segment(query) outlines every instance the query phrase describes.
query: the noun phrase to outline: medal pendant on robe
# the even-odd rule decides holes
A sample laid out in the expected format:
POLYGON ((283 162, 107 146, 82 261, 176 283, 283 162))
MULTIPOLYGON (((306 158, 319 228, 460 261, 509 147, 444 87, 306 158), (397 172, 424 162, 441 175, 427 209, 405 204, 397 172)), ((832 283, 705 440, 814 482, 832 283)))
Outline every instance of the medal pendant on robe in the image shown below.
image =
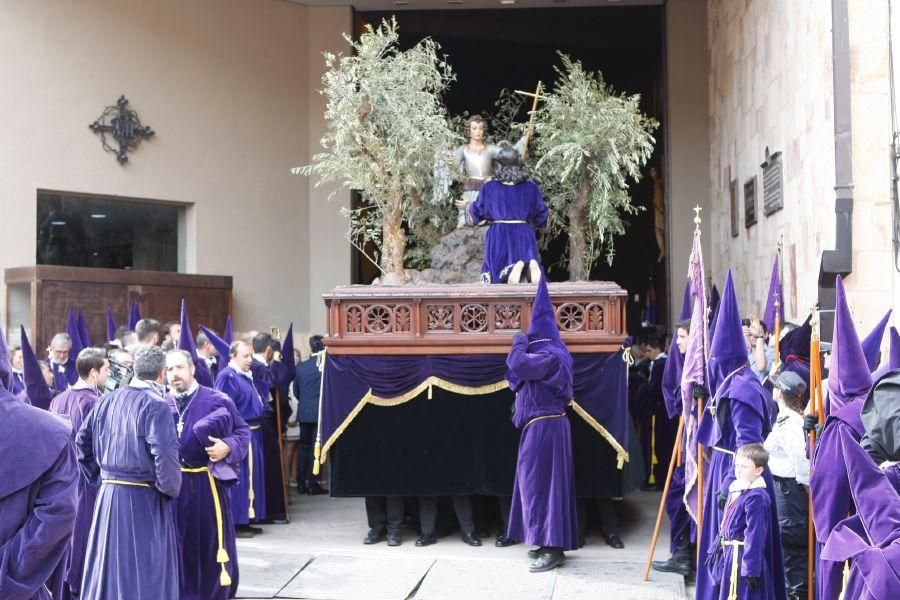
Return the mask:
POLYGON ((177 432, 179 437, 182 435, 184 424, 182 420, 179 420, 177 424, 177 432))

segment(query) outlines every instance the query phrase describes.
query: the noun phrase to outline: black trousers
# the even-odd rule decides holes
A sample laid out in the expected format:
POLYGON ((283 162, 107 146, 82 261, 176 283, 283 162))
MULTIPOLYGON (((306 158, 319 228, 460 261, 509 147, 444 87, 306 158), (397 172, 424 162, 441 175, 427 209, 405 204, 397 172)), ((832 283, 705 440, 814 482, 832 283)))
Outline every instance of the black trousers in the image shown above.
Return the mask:
POLYGON ((607 498, 577 498, 576 503, 579 534, 582 537, 586 537, 588 526, 587 512, 590 501, 596 501, 600 518, 601 532, 603 536, 618 535, 619 520, 617 510, 617 501, 607 498))
POLYGON ((369 496, 365 498, 365 506, 369 528, 377 532, 384 532, 385 530, 389 532, 398 531, 404 520, 404 504, 403 497, 397 496, 369 496))
POLYGON ((313 475, 312 470, 314 459, 314 444, 317 427, 317 423, 300 423, 300 433, 296 476, 298 484, 301 488, 305 486, 314 487, 319 485, 319 477, 313 475))
POLYGON ((808 527, 809 519, 808 510, 809 502, 807 489, 792 478, 773 477, 775 483, 774 492, 781 533, 785 576, 788 592, 805 594, 808 586, 808 527))
MULTIPOLYGON (((451 495, 454 510, 462 533, 474 533, 475 527, 473 512, 472 500, 471 496, 465 495, 451 495)), ((419 509, 420 527, 422 534, 434 534, 436 523, 438 508, 438 498, 434 496, 419 497, 419 509)))

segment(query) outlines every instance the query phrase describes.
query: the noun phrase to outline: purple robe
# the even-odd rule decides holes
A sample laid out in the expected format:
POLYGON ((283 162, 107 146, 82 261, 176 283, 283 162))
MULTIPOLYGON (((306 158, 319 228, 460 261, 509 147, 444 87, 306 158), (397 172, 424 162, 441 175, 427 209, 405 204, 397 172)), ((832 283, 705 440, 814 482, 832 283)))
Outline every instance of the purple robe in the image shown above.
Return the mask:
POLYGON ((100 486, 86 552, 81 598, 85 600, 104 600, 114 598, 126 598, 130 600, 173 599, 178 597, 178 550, 173 499, 178 496, 182 481, 178 452, 178 441, 170 409, 166 403, 147 388, 136 387, 134 382, 101 399, 88 416, 76 437, 79 461, 85 477, 92 483, 100 486))
POLYGON ((0 390, 0 438, 3 442, 4 455, 0 465, 0 598, 7 600, 49 600, 51 596, 45 584, 66 554, 75 521, 77 468, 69 425, 44 410, 25 405, 5 390, 0 390))
MULTIPOLYGON (((63 584, 67 589, 62 593, 74 598, 80 597, 81 582, 84 568, 84 558, 93 515, 98 486, 89 482, 85 477, 79 475, 77 489, 77 508, 75 525, 70 548, 63 584)), ((52 401, 49 410, 64 417, 70 423, 73 440, 91 411, 99 400, 99 395, 94 389, 88 388, 70 389, 55 397, 52 401)))
POLYGON ((15 396, 25 390, 24 377, 24 373, 21 371, 17 372, 13 372, 11 377, 12 387, 9 391, 15 396))
POLYGON ((571 550, 578 548, 578 532, 571 432, 566 410, 573 397, 573 373, 571 356, 561 343, 529 345, 525 335, 516 335, 507 360, 516 397, 514 408, 513 424, 522 431, 519 447, 507 535, 512 539, 533 545, 571 550))
MULTIPOLYGON (((723 511, 718 505, 719 493, 726 493, 730 484, 734 479, 734 452, 738 447, 751 443, 763 443, 769 431, 773 413, 776 409, 772 400, 768 398, 759 381, 749 368, 745 366, 734 372, 722 377, 716 395, 710 402, 710 406, 715 407, 715 417, 709 407, 704 407, 697 433, 698 438, 710 454, 708 466, 704 472, 703 515, 702 529, 698 536, 699 556, 704 557, 717 545, 719 525, 722 521, 723 511)), ((697 600, 708 600, 719 598, 720 590, 709 564, 698 564, 696 595, 697 600)), ((780 536, 776 536, 771 555, 767 557, 769 565, 782 565, 780 536)), ((775 505, 773 481, 770 473, 767 469, 763 474, 771 505, 775 505)), ((786 599, 785 582, 782 578, 775 578, 775 598, 786 599)), ((779 531, 777 514, 772 510, 771 531, 779 531)))
POLYGON ((228 366, 221 369, 217 378, 215 389, 227 395, 233 402, 239 413, 251 430, 250 445, 247 455, 242 461, 237 483, 229 488, 231 507, 235 525, 247 525, 252 520, 258 521, 266 518, 266 480, 264 452, 263 422, 267 408, 252 380, 228 366), (250 514, 250 491, 253 491, 253 515, 250 514), (252 459, 252 486, 250 481, 252 459))
POLYGON ((770 600, 779 597, 776 593, 776 580, 780 580, 784 589, 782 564, 771 562, 774 546, 778 537, 778 530, 772 531, 773 516, 776 512, 768 491, 762 487, 744 491, 726 507, 721 528, 721 536, 726 540, 743 542, 743 546, 724 545, 713 549, 712 579, 718 584, 718 600, 728 600, 731 581, 731 571, 736 551, 738 564, 737 598, 744 600, 770 600), (748 577, 757 577, 757 585, 752 591, 747 582, 748 577))
POLYGON ((505 184, 492 179, 483 185, 476 200, 467 207, 467 222, 473 226, 485 221, 490 224, 485 240, 482 277, 486 283, 500 283, 506 281, 511 267, 519 260, 527 264, 532 259, 540 262, 535 230, 547 227, 548 212, 537 184, 529 180, 513 185, 505 184), (523 221, 509 224, 502 221, 523 221))
POLYGON ((821 554, 821 549, 827 541, 829 533, 851 512, 853 507, 847 463, 844 458, 844 447, 851 443, 858 445, 865 432, 861 417, 864 398, 860 397, 848 403, 830 415, 820 438, 817 442, 811 468, 810 491, 813 501, 812 517, 814 522, 818 549, 817 555, 816 586, 820 598, 837 598, 842 586, 843 563, 826 560, 821 554))
POLYGON ((179 600, 226 600, 238 587, 238 564, 230 497, 228 487, 236 482, 249 445, 250 429, 229 397, 208 387, 200 386, 195 392, 182 401, 167 395, 167 401, 177 423, 179 410, 183 410, 183 428, 179 439, 181 463, 184 468, 208 467, 213 476, 220 507, 223 535, 222 546, 227 554, 227 562, 218 562, 219 541, 215 501, 207 472, 184 472, 181 491, 177 500, 177 520, 181 559, 179 600), (224 460, 214 463, 210 461, 204 448, 212 444, 208 436, 219 438, 231 448, 231 452, 224 460), (223 563, 231 585, 223 585, 222 571, 223 563))
MULTIPOLYGON (((263 453, 266 466, 265 481, 266 506, 265 511, 267 519, 287 519, 287 509, 285 505, 283 457, 279 442, 280 431, 290 413, 282 403, 281 415, 283 423, 278 424, 274 404, 276 397, 274 391, 282 387, 277 368, 280 363, 274 361, 270 366, 254 358, 251 365, 254 382, 262 398, 267 401, 266 414, 262 421, 263 453)), ((288 397, 284 392, 277 398, 283 400, 288 397)))

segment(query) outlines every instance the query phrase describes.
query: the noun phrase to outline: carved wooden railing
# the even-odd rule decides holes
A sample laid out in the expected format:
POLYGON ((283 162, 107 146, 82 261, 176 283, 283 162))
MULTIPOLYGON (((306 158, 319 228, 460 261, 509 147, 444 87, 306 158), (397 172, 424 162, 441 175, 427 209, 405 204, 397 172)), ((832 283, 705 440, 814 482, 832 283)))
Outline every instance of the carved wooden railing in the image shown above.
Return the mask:
MULTIPOLYGON (((516 332, 528 329, 536 285, 483 285, 373 286, 352 286, 338 287, 323 296, 327 307, 327 348, 332 354, 447 354, 506 353, 516 332)), ((576 283, 550 283, 549 288, 562 338, 572 352, 608 352, 618 350, 626 336, 625 307, 627 293, 616 284, 608 282, 580 282, 576 283)))

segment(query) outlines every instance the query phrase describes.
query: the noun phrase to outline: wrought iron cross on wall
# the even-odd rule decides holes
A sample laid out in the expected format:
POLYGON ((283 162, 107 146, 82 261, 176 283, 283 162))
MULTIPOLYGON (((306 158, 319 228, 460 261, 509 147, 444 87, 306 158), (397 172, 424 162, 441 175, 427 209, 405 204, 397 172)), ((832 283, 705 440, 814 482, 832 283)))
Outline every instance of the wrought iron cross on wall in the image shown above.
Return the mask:
POLYGON ((152 137, 155 133, 149 126, 143 126, 136 112, 128 107, 129 101, 122 94, 115 105, 106 107, 100 117, 89 126, 92 131, 100 134, 104 150, 115 153, 118 162, 122 165, 128 162, 127 153, 134 150, 142 140, 152 137), (109 138, 118 145, 118 149, 114 148, 109 138))

